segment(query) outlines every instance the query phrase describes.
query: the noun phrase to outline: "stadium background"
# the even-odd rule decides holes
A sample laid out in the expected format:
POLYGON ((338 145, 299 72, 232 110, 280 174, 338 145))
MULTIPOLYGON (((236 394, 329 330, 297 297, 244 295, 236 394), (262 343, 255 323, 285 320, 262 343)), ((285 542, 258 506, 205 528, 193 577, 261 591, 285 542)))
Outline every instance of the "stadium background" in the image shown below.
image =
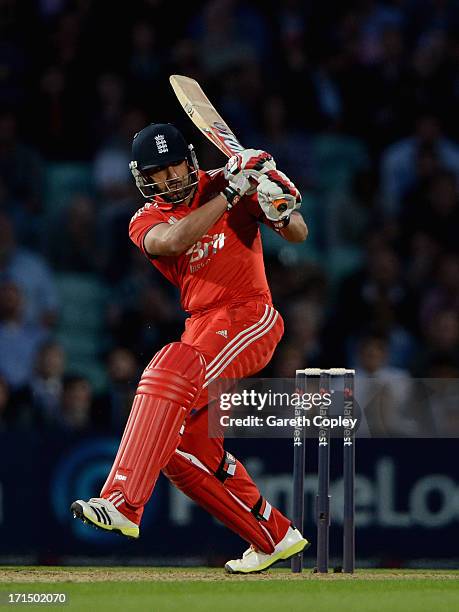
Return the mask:
MULTIPOLYGON (((228 0, 180 4, 157 0, 115 4, 99 0, 1 1, 0 8, 0 557, 3 561, 56 562, 90 558, 106 562, 121 556, 125 562, 218 562, 240 550, 238 540, 162 484, 150 506, 142 541, 132 547, 95 532, 88 535, 72 522, 66 508, 75 497, 90 495, 103 477, 126 418, 141 368, 161 345, 178 337, 184 320, 175 294, 129 242, 126 225, 141 203, 128 169, 132 135, 150 121, 172 121, 195 144, 202 169, 218 168, 224 160, 190 124, 169 88, 168 75, 175 72, 196 78, 244 144, 267 149, 304 193, 303 211, 311 232, 307 243, 289 246, 271 232, 264 232, 266 264, 275 303, 286 321, 286 334, 265 376, 290 377, 297 367, 343 365, 380 378, 396 380, 405 394, 413 377, 458 378, 459 366, 459 188, 459 4, 456 0, 330 1, 247 2, 228 0)), ((361 443, 357 456, 360 487, 357 550, 359 561, 397 565, 431 557, 443 565, 458 562, 453 545, 459 519, 457 443, 425 440, 361 443)), ((231 442, 229 446, 259 473, 263 490, 288 509, 292 449, 286 441, 231 442)), ((457 410, 450 417, 457 428, 457 410)))

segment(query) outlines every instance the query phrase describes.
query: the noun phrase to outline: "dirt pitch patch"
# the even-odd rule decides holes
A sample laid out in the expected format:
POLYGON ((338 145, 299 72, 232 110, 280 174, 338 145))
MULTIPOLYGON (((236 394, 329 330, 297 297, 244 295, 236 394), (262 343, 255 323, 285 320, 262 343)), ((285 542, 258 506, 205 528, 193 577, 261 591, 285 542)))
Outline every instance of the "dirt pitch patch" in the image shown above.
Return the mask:
POLYGON ((454 571, 430 570, 358 570, 354 575, 335 573, 331 573, 324 575, 313 574, 310 570, 306 570, 301 574, 292 574, 288 569, 273 570, 269 572, 246 576, 226 574, 222 569, 194 568, 104 568, 70 567, 66 568, 48 567, 2 567, 0 571, 0 583, 58 583, 131 582, 178 582, 186 581, 199 582, 225 581, 229 582, 240 581, 291 581, 312 580, 316 581, 357 580, 382 581, 389 580, 435 580, 442 581, 459 580, 459 572, 454 571))

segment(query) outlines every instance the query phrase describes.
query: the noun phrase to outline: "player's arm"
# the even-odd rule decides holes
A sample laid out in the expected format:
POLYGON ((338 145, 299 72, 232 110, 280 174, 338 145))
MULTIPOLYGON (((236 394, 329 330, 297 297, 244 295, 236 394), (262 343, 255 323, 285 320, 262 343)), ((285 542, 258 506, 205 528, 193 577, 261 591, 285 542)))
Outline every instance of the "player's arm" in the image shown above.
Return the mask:
POLYGON ((289 218, 289 223, 284 227, 279 229, 278 232, 284 239, 290 242, 301 242, 305 241, 308 235, 308 227, 299 211, 292 211, 289 218))
POLYGON ((258 181, 257 192, 258 202, 265 216, 266 223, 286 240, 290 242, 301 242, 307 239, 308 233, 308 228, 302 216, 298 211, 301 205, 301 196, 297 188, 283 172, 276 170, 271 170, 264 174, 259 176, 258 181))
POLYGON ((147 253, 152 256, 176 256, 183 253, 206 233, 227 209, 238 203, 241 197, 255 188, 249 178, 254 172, 258 175, 264 168, 268 168, 272 158, 268 153, 252 149, 248 149, 229 159, 224 169, 224 176, 228 183, 224 193, 217 196, 173 224, 160 223, 149 230, 144 238, 144 247, 147 253))
POLYGON ((161 223, 151 228, 144 237, 144 247, 147 253, 152 256, 176 256, 183 253, 206 233, 211 226, 219 219, 226 210, 228 205, 227 199, 223 195, 219 195, 190 213, 172 225, 165 223, 161 223))

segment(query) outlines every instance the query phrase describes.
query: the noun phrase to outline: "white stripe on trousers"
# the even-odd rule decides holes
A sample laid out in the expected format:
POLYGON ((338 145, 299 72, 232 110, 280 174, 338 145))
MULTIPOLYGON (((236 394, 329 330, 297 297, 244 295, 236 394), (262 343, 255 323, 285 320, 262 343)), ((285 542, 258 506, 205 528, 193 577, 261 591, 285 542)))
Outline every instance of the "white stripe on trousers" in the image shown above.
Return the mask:
MULTIPOLYGON (((244 336, 240 339, 238 343, 231 347, 228 345, 225 352, 210 370, 206 371, 206 381, 203 386, 203 389, 216 379, 229 364, 233 360, 248 346, 268 332, 269 332, 276 322, 279 315, 274 309, 269 307, 269 313, 267 318, 261 326, 259 323, 245 331, 244 336), (252 330, 249 334, 247 330, 252 330), (256 326, 256 330, 252 328, 256 326)), ((240 335, 239 335, 234 339, 236 340, 240 335)))
POLYGON ((269 306, 265 304, 265 310, 263 315, 261 319, 251 326, 244 330, 243 330, 232 339, 220 352, 207 366, 208 370, 212 369, 214 365, 229 348, 240 338, 263 323, 269 313, 269 306))

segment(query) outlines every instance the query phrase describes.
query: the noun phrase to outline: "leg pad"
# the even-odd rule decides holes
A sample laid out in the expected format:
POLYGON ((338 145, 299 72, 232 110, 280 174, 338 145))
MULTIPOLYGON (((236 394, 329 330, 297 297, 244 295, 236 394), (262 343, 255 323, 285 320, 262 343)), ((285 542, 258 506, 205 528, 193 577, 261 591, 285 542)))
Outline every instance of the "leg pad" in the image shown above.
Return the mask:
POLYGON ((106 497, 115 490, 124 494, 124 501, 135 508, 145 505, 151 495, 160 471, 168 462, 178 445, 180 438, 180 431, 185 419, 198 397, 203 385, 205 372, 205 362, 202 354, 192 347, 183 343, 171 343, 158 352, 144 371, 139 384, 116 458, 108 478, 100 495, 106 497))

